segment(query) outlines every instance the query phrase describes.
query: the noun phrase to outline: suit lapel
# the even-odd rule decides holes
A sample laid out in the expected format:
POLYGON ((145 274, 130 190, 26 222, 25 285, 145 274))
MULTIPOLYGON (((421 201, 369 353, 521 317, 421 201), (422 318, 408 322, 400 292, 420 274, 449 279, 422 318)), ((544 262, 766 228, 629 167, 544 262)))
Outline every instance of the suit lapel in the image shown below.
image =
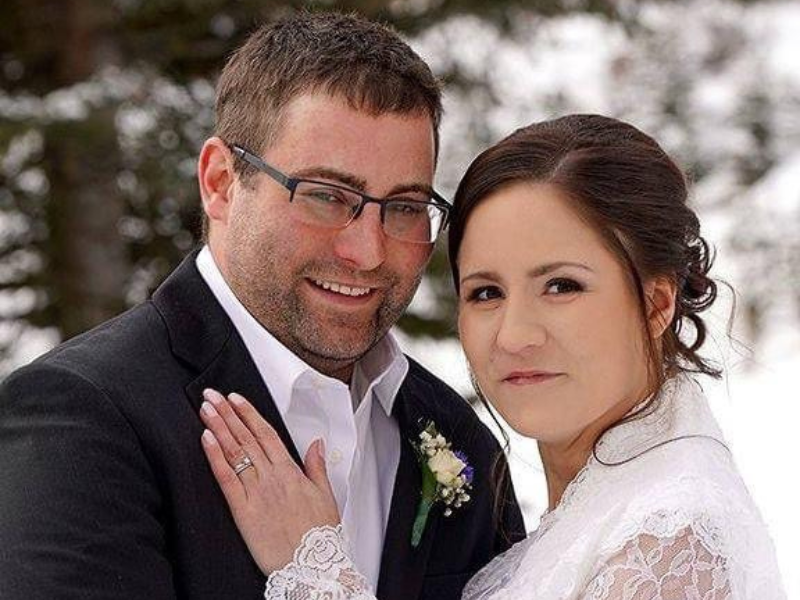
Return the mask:
POLYGON ((241 338, 227 315, 198 271, 196 264, 197 251, 189 255, 153 295, 153 303, 161 314, 169 332, 172 351, 182 361, 191 365, 199 374, 185 388, 188 399, 198 412, 203 400, 202 393, 205 388, 211 387, 224 394, 236 391, 246 397, 276 430, 297 463, 302 464, 298 452, 270 394, 241 338))
POLYGON ((413 376, 409 375, 406 383, 401 388, 395 405, 394 414, 400 428, 401 450, 382 555, 377 595, 382 600, 405 600, 417 598, 421 590, 428 560, 441 513, 439 507, 434 507, 431 511, 419 546, 415 549, 411 545, 412 528, 420 501, 421 472, 416 453, 412 444, 416 443, 419 432, 425 427, 419 423, 431 418, 430 414, 422 411, 419 402, 424 395, 414 393, 413 376))
MULTIPOLYGON (((169 332, 172 351, 179 360, 194 367, 198 375, 185 387, 189 401, 199 412, 203 389, 211 387, 225 394, 236 391, 247 397, 276 430, 298 464, 301 460, 287 429, 256 367, 232 323, 197 270, 195 252, 188 256, 153 295, 153 303, 163 318, 169 332)), ((425 404, 430 394, 420 387, 425 384, 413 375, 414 366, 400 390, 393 413, 400 430, 401 450, 382 556, 377 596, 383 600, 408 600, 419 595, 441 512, 440 507, 434 507, 430 514, 421 542, 417 548, 411 547, 411 533, 420 498, 421 472, 413 446, 422 428, 421 423, 431 418, 433 413, 425 404)))
POLYGON ((239 336, 235 332, 223 350, 213 362, 186 386, 186 395, 198 411, 203 399, 202 394, 205 389, 210 387, 225 395, 235 391, 247 398, 276 431, 296 463, 302 467, 301 459, 289 432, 262 378, 239 336))

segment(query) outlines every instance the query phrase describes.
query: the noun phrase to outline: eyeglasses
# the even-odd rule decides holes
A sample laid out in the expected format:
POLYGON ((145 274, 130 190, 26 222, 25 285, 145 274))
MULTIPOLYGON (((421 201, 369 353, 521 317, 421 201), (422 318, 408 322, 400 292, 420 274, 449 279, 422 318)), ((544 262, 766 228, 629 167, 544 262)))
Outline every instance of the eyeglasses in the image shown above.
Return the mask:
POLYGON ((415 243, 433 243, 447 224, 451 206, 446 200, 434 191, 411 191, 386 198, 375 198, 350 188, 326 182, 289 177, 265 162, 258 156, 241 146, 234 144, 229 147, 235 155, 284 186, 290 193, 289 201, 295 208, 296 217, 304 223, 330 228, 343 228, 359 217, 368 203, 379 204, 382 227, 386 235, 401 241, 415 243))

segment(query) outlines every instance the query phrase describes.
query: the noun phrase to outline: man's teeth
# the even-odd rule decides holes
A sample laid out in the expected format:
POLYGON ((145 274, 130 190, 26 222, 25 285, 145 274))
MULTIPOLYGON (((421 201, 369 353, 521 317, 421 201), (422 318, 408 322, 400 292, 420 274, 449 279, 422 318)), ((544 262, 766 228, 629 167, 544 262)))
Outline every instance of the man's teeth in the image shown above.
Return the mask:
POLYGON ((315 284, 324 289, 345 295, 356 297, 365 295, 370 292, 370 288, 351 287, 349 286, 337 283, 320 280, 314 280, 315 284))

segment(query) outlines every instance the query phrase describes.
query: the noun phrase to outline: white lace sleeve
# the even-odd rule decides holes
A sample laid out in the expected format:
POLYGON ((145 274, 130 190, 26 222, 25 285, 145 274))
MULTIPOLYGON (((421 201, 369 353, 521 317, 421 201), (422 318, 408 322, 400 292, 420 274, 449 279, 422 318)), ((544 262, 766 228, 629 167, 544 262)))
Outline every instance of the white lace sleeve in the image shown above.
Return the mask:
POLYGON ((305 534, 299 547, 295 552, 293 561, 280 570, 271 573, 267 580, 265 596, 266 600, 376 600, 365 579, 357 570, 347 552, 347 545, 341 525, 334 527, 326 526, 314 528, 305 534))
POLYGON ((649 534, 641 534, 627 542, 620 550, 604 561, 581 596, 581 600, 667 600, 671 599, 726 600, 731 599, 731 589, 727 562, 723 556, 710 548, 694 528, 690 526, 667 538, 649 534))

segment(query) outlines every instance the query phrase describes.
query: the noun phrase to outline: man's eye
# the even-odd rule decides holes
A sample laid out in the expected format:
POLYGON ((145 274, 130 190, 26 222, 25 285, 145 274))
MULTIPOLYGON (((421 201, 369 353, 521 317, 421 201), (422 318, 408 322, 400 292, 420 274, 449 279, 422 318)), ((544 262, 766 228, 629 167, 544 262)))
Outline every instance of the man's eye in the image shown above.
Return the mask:
POLYGON ((567 278, 556 278, 547 282, 546 287, 546 294, 551 295, 562 295, 584 291, 584 286, 575 280, 567 278))
POLYGON ((412 201, 393 201, 388 204, 387 208, 389 212, 407 217, 414 217, 423 214, 427 209, 427 205, 420 202, 412 201))
POLYGON ((340 191, 333 188, 317 188, 315 189, 306 190, 302 193, 309 199, 321 203, 330 203, 341 204, 346 203, 345 194, 340 191))
POLYGON ((476 288, 469 293, 466 299, 470 302, 485 302, 496 299, 501 298, 502 294, 498 288, 493 286, 485 286, 476 288))

